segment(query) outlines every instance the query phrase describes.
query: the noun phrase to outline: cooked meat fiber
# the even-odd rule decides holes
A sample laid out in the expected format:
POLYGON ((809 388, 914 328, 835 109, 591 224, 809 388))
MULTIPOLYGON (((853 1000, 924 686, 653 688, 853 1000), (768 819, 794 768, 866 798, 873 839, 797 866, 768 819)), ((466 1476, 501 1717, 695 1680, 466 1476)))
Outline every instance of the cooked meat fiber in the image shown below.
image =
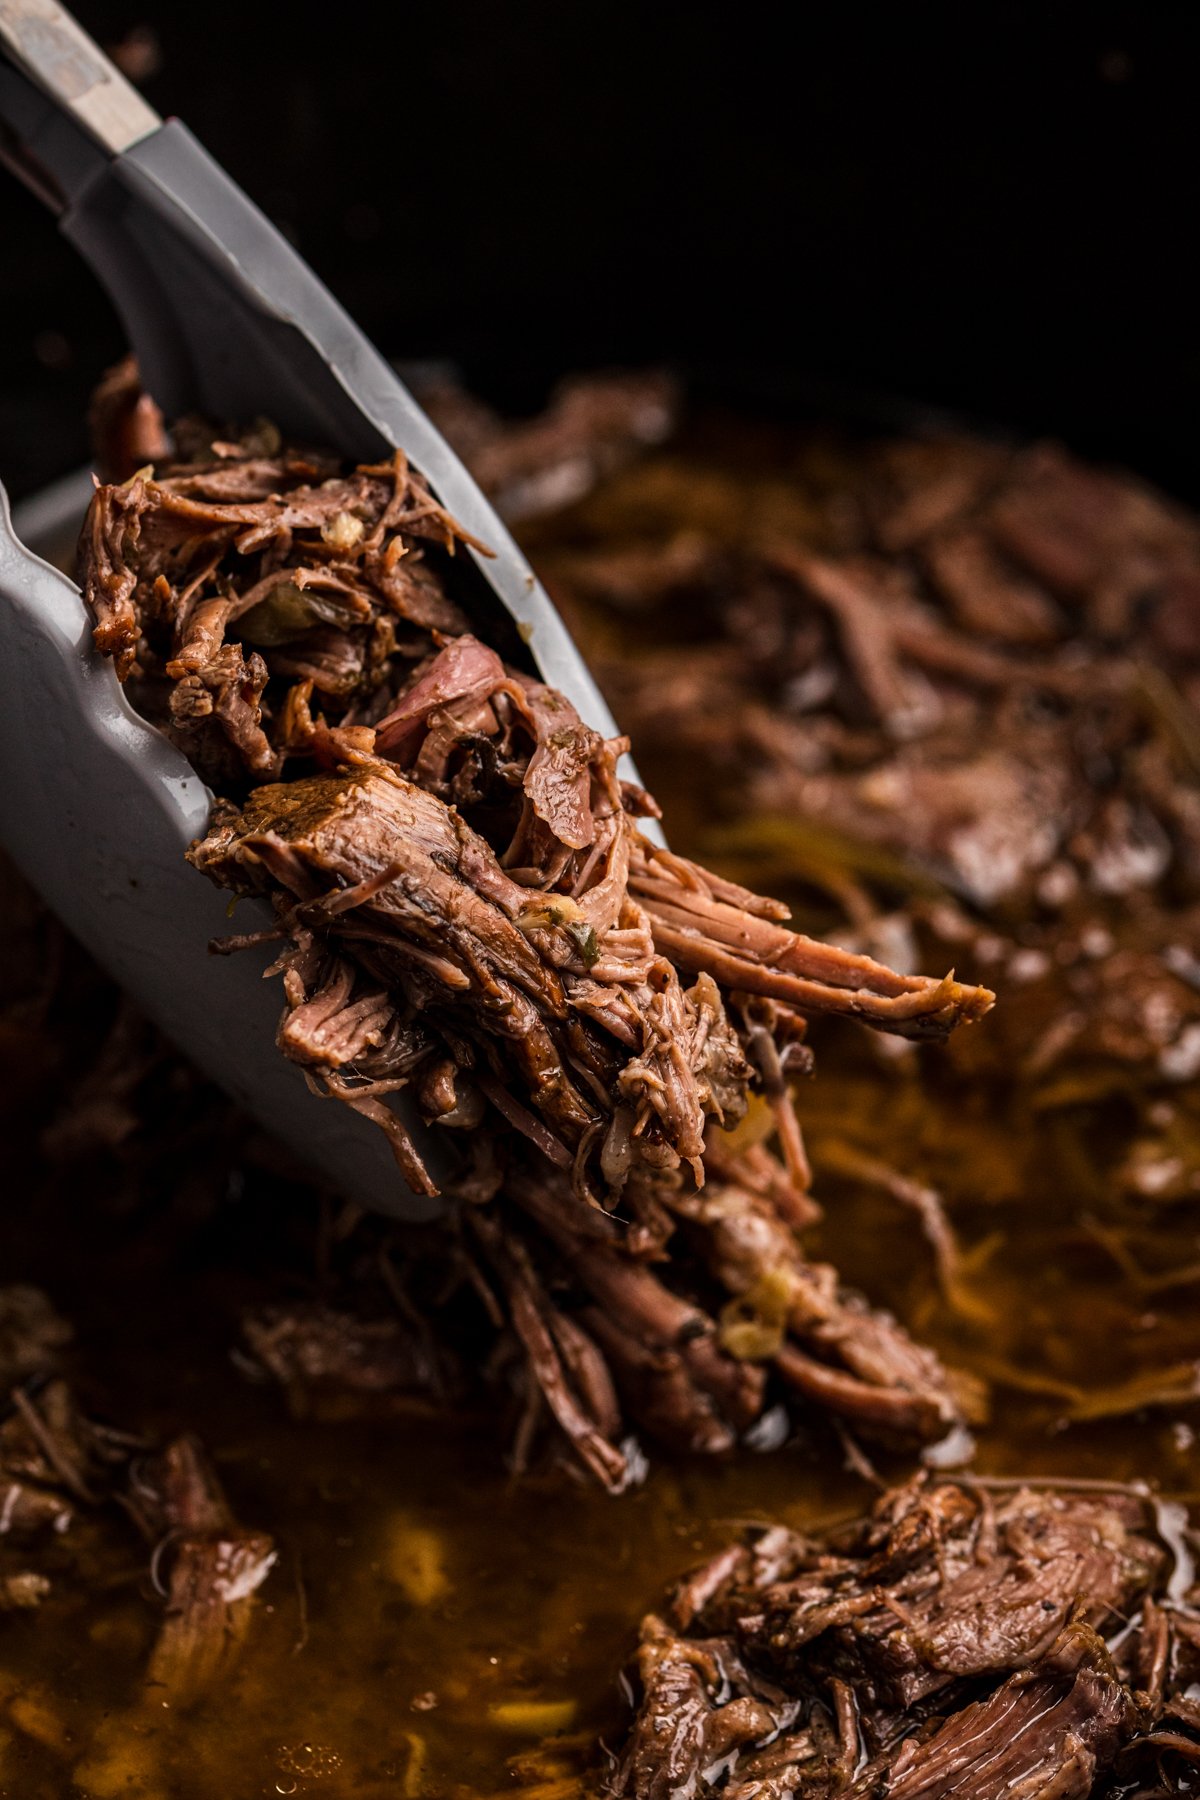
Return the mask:
POLYGON ((461 534, 402 457, 353 470, 267 442, 215 443, 183 427, 196 458, 98 489, 82 536, 82 575, 100 647, 223 798, 190 860, 219 884, 273 901, 276 926, 220 947, 275 938, 286 1003, 278 1043, 315 1084, 386 1130, 406 1181, 431 1194, 435 1184, 388 1098, 407 1088, 428 1123, 457 1132, 464 1149, 458 1197, 496 1206, 499 1224, 473 1231, 474 1248, 502 1286, 537 1382, 582 1455, 613 1486, 625 1477, 588 1369, 608 1368, 631 1414, 691 1448, 723 1448, 762 1413, 770 1381, 887 1438, 935 1437, 962 1416, 941 1366, 804 1261, 793 1231, 816 1215, 789 1079, 809 1066, 806 1019, 833 1012, 906 1038, 940 1038, 989 1009, 993 995, 955 980, 896 974, 880 962, 789 930, 786 909, 652 844, 637 828, 655 802, 618 776, 625 740, 603 740, 558 693, 508 664, 472 633, 444 581, 461 534), (758 1317, 764 1281, 786 1295, 770 1346, 751 1350, 673 1279, 686 1248, 704 1290, 758 1317), (749 1160, 721 1148, 753 1100, 766 1117, 748 1135, 749 1160), (752 1275, 727 1244, 753 1215, 758 1242, 752 1275), (706 1160, 731 1178, 704 1207, 706 1160), (565 1269, 580 1312, 557 1303, 565 1269))
MULTIPOLYGON (((981 1416, 981 1396, 964 1377, 953 1377, 932 1353, 914 1344, 896 1322, 842 1287, 832 1267, 808 1262, 787 1219, 788 1181, 780 1166, 765 1157, 750 1159, 741 1184, 709 1184, 702 1197, 678 1196, 663 1206, 648 1245, 653 1261, 592 1227, 602 1215, 569 1206, 553 1170, 516 1170, 505 1197, 524 1216, 504 1228, 509 1247, 534 1242, 538 1262, 567 1275, 586 1298, 570 1319, 544 1289, 528 1296, 554 1341, 564 1325, 601 1349, 627 1410, 651 1436, 682 1452, 728 1450, 777 1397, 821 1408, 864 1437, 903 1447, 933 1441, 964 1420, 981 1416), (720 1310, 712 1314, 690 1297, 689 1287, 703 1287, 696 1268, 716 1286, 720 1310)), ((512 1281, 505 1257, 490 1256, 506 1289, 512 1281)))
POLYGON ((217 1683, 235 1664, 251 1626, 256 1594, 276 1560, 271 1538, 237 1524, 203 1448, 191 1437, 178 1438, 159 1448, 86 1417, 66 1380, 55 1372, 72 1333, 39 1290, 0 1287, 0 1323, 11 1328, 11 1344, 21 1352, 10 1372, 15 1378, 0 1407, 0 1612, 34 1609, 62 1588, 102 1590, 113 1585, 106 1563, 111 1539, 119 1549, 131 1519, 144 1535, 148 1596, 155 1587, 167 1599, 145 1674, 147 1706, 189 1706, 217 1683))
MULTIPOLYGON (((618 1192, 636 1168, 690 1165, 699 1185, 705 1125, 738 1122, 755 1069, 737 1039, 769 1041, 782 1061, 802 1035, 804 1014, 836 1010, 905 1036, 939 1036, 990 1006, 988 991, 908 976, 786 930, 783 909, 648 845, 633 820, 654 805, 618 780, 620 741, 604 742, 559 694, 512 670, 468 633, 435 639, 463 623, 422 554, 430 539, 450 550, 462 535, 402 459, 344 474, 312 457, 239 455, 218 443, 209 462, 99 488, 84 531, 83 575, 100 645, 125 677, 168 682, 167 711, 175 737, 213 780, 230 754, 253 783, 294 770, 298 779, 259 787, 194 850, 193 860, 225 885, 277 894, 291 941, 282 1047, 359 1108, 422 1071, 425 1111, 456 1126, 479 1118, 481 1096, 578 1178, 585 1145, 618 1192), (333 725, 311 712, 314 693, 338 713, 333 725)), ((414 1152, 391 1126, 407 1175, 428 1188, 414 1152)))
POLYGON ((1139 1790, 1138 1770, 1158 1764, 1161 1794, 1190 1792, 1186 1771, 1200 1756, 1200 1719, 1185 1691, 1195 1676, 1200 1615, 1183 1599, 1168 1614, 1157 1603, 1170 1576, 1170 1556, 1155 1538, 1152 1508, 1131 1491, 1061 1492, 935 1484, 923 1478, 884 1496, 869 1519, 817 1541, 777 1526, 723 1551, 678 1589, 667 1616, 644 1620, 638 1663, 641 1698, 613 1791, 645 1800, 724 1794, 731 1800, 783 1800, 791 1794, 868 1796, 891 1799, 1044 1800, 1139 1790))
MULTIPOLYGON (((706 1125, 736 1125, 745 1109, 753 1068, 731 1025, 714 971, 751 1018, 755 1001, 773 1002, 772 1034, 784 1050, 803 1036, 805 1010, 845 1012, 904 1035, 939 1035, 987 1006, 988 995, 956 984, 896 976, 877 964, 787 932, 764 915, 764 904, 728 886, 637 838, 622 811, 607 814, 609 846, 566 890, 521 884, 461 815, 380 758, 351 752, 340 773, 262 787, 192 850, 193 863, 227 887, 279 894, 293 947, 285 959, 291 1010, 281 1029, 281 1047, 355 1105, 361 1090, 344 1085, 342 1068, 378 1083, 448 1059, 438 1090, 426 1082, 430 1117, 479 1120, 479 1093, 584 1188, 591 1146, 597 1196, 615 1199, 629 1177, 690 1167, 700 1185, 706 1125)), ((573 850, 556 837, 553 858, 595 856, 596 832, 573 850)), ((411 1146, 402 1147, 405 1169, 430 1188, 411 1146)), ((614 747, 605 745, 606 773, 612 775, 614 747)))

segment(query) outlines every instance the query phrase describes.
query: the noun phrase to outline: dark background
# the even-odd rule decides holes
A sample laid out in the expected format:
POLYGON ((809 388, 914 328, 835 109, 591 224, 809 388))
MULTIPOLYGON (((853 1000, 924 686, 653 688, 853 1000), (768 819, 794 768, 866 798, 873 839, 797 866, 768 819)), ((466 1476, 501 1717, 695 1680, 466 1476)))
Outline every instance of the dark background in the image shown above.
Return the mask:
MULTIPOLYGON (((910 396, 1126 461, 1195 496, 1200 347, 1194 276, 1186 275, 1200 198, 1200 7, 1141 5, 721 7, 551 1, 308 10, 279 4, 126 5, 79 0, 79 18, 107 46, 150 23, 161 55, 144 91, 160 111, 179 113, 304 253, 390 356, 454 358, 493 399, 531 407, 556 373, 573 366, 667 361, 691 371, 696 383, 771 405, 850 406, 861 392, 910 396)), ((0 472, 17 493, 83 458, 82 412, 91 381, 123 346, 107 302, 34 200, 0 176, 0 472)))

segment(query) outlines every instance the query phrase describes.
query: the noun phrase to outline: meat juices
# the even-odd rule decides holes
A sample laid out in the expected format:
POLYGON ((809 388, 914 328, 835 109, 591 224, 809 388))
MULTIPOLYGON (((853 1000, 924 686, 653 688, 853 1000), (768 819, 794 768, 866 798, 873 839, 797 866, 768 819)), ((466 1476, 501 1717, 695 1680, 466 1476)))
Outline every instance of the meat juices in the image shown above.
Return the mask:
POLYGON ((806 1018, 832 1012, 905 1038, 938 1038, 989 1010, 992 993, 957 981, 898 974, 878 961, 788 930, 786 909, 649 842, 637 829, 655 802, 618 777, 623 740, 604 741, 555 693, 474 637, 448 580, 463 535, 402 456, 347 471, 325 456, 283 449, 264 430, 234 445, 188 424, 177 435, 186 459, 97 488, 81 540, 81 573, 99 647, 222 798, 191 861, 224 887, 271 897, 285 1002, 278 1045, 321 1088, 385 1129, 410 1186, 436 1191, 417 1149, 386 1100, 406 1088, 431 1126, 455 1131, 465 1150, 456 1189, 473 1252, 501 1286, 537 1388, 585 1464, 614 1488, 638 1465, 620 1445, 625 1415, 674 1447, 727 1450, 778 1394, 801 1398, 891 1442, 927 1442, 959 1424, 978 1399, 894 1325, 805 1261, 794 1232, 815 1215, 789 1077, 808 1068, 806 1018), (769 1288, 778 1322, 748 1353, 737 1316, 761 1311, 769 1288))
MULTIPOLYGON (((649 543, 655 496, 665 490, 652 461, 622 523, 620 490, 598 530, 569 513, 534 552, 568 600, 574 583, 623 613, 622 646, 661 606, 668 661, 644 654, 608 668, 622 717, 634 721, 640 749, 663 725, 716 821, 723 781, 754 834, 786 849, 770 796, 827 774, 845 778, 823 827, 789 814, 798 873, 784 854, 768 876, 725 848, 742 879, 801 885, 813 931, 843 906, 849 927, 838 938, 915 967, 910 944, 954 945, 953 957, 1005 969, 1022 1002, 1001 1012, 1000 1029, 968 1034, 958 1094, 985 1082, 986 1121, 939 1140, 956 1105, 936 1076, 916 1108, 897 1102, 896 1062, 912 1079, 918 1056, 886 1039, 865 1039, 848 1138, 846 1105, 826 1102, 813 1132, 820 1174, 888 1193, 919 1218, 933 1247, 945 1310, 971 1317, 981 1353, 970 1361, 999 1385, 1027 1378, 1046 1399, 1042 1415, 1004 1409, 989 1440, 993 1467, 1065 1466, 1038 1453, 1047 1424, 1089 1431, 1088 1420, 1125 1421, 1084 1444, 1082 1465, 1185 1488, 1195 1364, 1154 1366, 1155 1346, 1114 1386, 1108 1361, 1087 1361, 1104 1330, 1150 1336, 1195 1269, 1181 1261, 1178 1206, 1133 1241, 1161 1251, 1148 1275, 1125 1249, 1126 1210, 1111 1201, 1094 1225, 1119 1266, 1110 1297, 1099 1272, 1066 1256, 1079 1281, 1052 1305, 1064 1365, 1047 1342, 990 1358, 1049 1291, 1036 1261, 1056 1256, 1078 1214, 1074 1168, 1062 1182, 1061 1233, 1029 1235, 1029 1211, 1060 1216, 1054 1177, 1036 1182, 1022 1214, 1011 1194, 987 1190, 988 1152, 1020 1133, 996 1075, 1035 1096, 1044 1119, 1098 1091, 1119 1098, 1141 1133, 1126 1172, 1131 1209, 1184 1198, 1194 1171, 1186 1077, 1198 1024, 1186 907, 1196 903, 1195 798, 1186 775, 1192 726, 1178 701, 1198 700, 1187 569, 1195 524, 1056 453, 912 444, 862 451, 833 480, 823 471, 808 531, 762 533, 767 504, 733 520, 739 551, 703 533, 727 527, 721 484, 750 486, 725 447, 720 480, 665 484, 668 542, 649 543), (970 1226, 969 1204, 1002 1200, 1018 1281, 959 1252, 933 1187, 970 1226), (1044 529, 1000 554, 996 525, 1020 489, 1044 529), (672 609, 684 608, 690 639, 678 650, 672 609), (886 828, 866 845, 854 836, 863 817, 886 828), (915 622, 907 602, 886 616, 901 587, 925 610, 915 622), (996 730, 979 728, 998 694, 996 730)), ((838 1532, 757 1528, 687 1581, 664 1615, 644 1623, 639 1714, 617 1771, 608 1728, 610 1780, 629 1793, 783 1800, 784 1795, 1128 1800, 1196 1792, 1200 1640, 1179 1508, 1158 1507, 1140 1487, 921 1482, 886 1494, 870 1519, 838 1532)), ((834 1271, 811 1263, 796 1233, 815 1213, 786 1079, 803 1070, 805 1044, 777 1041, 774 1020, 737 1017, 716 981, 729 1030, 711 1078, 730 1117, 749 1063, 755 1080, 749 1108, 731 1138, 705 1131, 703 1187, 683 1161, 660 1211, 634 1208, 633 1145, 607 1140, 588 1180, 606 1183, 609 1227, 523 1141, 546 1120, 499 1084, 458 1107, 467 1083, 449 1056, 433 1062, 422 1095, 484 1149, 463 1187, 460 1230, 424 1264, 364 1220, 344 1240, 340 1304, 311 1294, 309 1269, 244 1314, 244 1346, 302 1420, 458 1416, 476 1380, 508 1381, 520 1392, 514 1344, 524 1348, 528 1399, 514 1460, 530 1443, 543 1394, 578 1457, 614 1488, 639 1466, 631 1426, 680 1448, 726 1449, 751 1419, 749 1441, 778 1442, 780 1409, 765 1399, 792 1391, 848 1424, 843 1443, 857 1472, 872 1475, 854 1441, 861 1435, 907 1446, 937 1434, 972 1398, 893 1324, 842 1288, 834 1271), (500 1334, 486 1368, 477 1333, 457 1366, 450 1321, 437 1313, 437 1337, 417 1314, 453 1260, 461 1292, 481 1296, 500 1334)), ((58 1376, 63 1326, 36 1289, 0 1289, 0 1390, 19 1387, 1 1433, 0 1613, 14 1634, 79 1555, 98 1523, 91 1501, 117 1498, 104 1520, 115 1547, 133 1514, 167 1608, 150 1680, 167 1683, 183 1706, 229 1671, 266 1572, 270 1541, 235 1525, 193 1440, 176 1439, 166 1454, 91 1424, 58 1376)), ((544 1488, 576 1540, 538 1555, 545 1612, 576 1625, 550 1598, 591 1548, 580 1619, 598 1595, 591 1666, 572 1681, 603 1686, 621 1654, 611 1594, 618 1567, 629 1620, 678 1565, 679 1544, 645 1552, 664 1524, 681 1538, 716 1518, 821 1515, 828 1457, 811 1490, 799 1456, 662 1484, 631 1514, 567 1488, 544 1488), (606 1518, 639 1521, 624 1543, 604 1535, 606 1518)), ((156 1095, 138 1089, 163 1054, 123 1008, 94 1065, 68 1087, 54 1142, 96 1167, 96 1146, 165 1136, 156 1095)), ((353 942, 335 943, 322 917, 320 946, 354 967, 291 1009, 289 1043, 324 1071, 345 1078, 336 1055, 390 1014, 392 979, 364 987, 353 942)), ((564 483, 538 467, 548 436, 567 465, 588 448, 576 408, 562 406, 550 431, 499 434, 477 415, 476 467, 514 515, 562 502, 564 483)), ((394 1640, 378 1628, 377 1563, 366 1613, 346 1614, 343 1565, 332 1589, 343 1630, 363 1632, 353 1681, 354 1731, 369 1783, 374 1734, 357 1707, 382 1685, 386 1733, 395 1710, 394 1640)), ((278 785, 320 784, 295 843, 324 845, 335 784, 400 773, 415 809, 428 792, 403 750, 379 772, 353 735, 341 770, 301 753, 278 785)), ((507 1757, 506 1779, 543 1800, 593 1793, 586 1731, 507 1757)), ((472 1648, 427 1617, 414 1686, 431 1689, 439 1651, 451 1682, 472 1667, 472 1648)), ((216 714, 233 732, 265 721, 274 746, 275 674, 268 670, 262 716, 205 667, 216 714)), ((116 390, 130 467, 166 456, 160 421, 116 390)), ((222 761, 219 737, 194 748, 212 756, 232 808, 223 856, 250 812, 261 782, 222 761)), ((96 1740, 141 1756, 147 1725, 137 1708, 105 1716, 96 1740)), ((118 1783, 76 1724, 69 1756, 81 1785, 98 1792, 118 1783)), ((535 1626, 524 1597, 508 1614, 489 1595, 505 1650, 530 1651, 535 1626)), ((45 1710, 11 1681, 0 1695, 16 1727, 50 1739, 45 1710)), ((445 1713, 446 1740, 476 1743, 486 1730, 484 1669, 468 1716, 445 1713)), ((214 1735, 158 1732, 164 1779, 214 1735)), ((412 680, 389 689, 398 743, 421 721, 412 680)), ((138 674, 139 700, 160 718, 172 678, 138 674)), ((247 1765, 223 1694, 221 1736, 237 1783, 247 1765)), ((191 688, 172 730, 204 731, 205 703, 191 688)), ((575 1699, 540 1710, 540 1730, 563 1732, 575 1699)), ((272 1525, 289 1560, 287 1510, 244 1509, 272 1525)), ((425 1745, 410 1736, 404 1784, 420 1784, 425 1745)), ((307 1471, 315 1445, 308 1429, 293 1434, 295 1469, 307 1471)), ((278 1690, 305 1692, 291 1643, 278 1690)), ((620 410, 597 465, 620 462, 620 410)), ((573 1636, 543 1665, 554 1692, 573 1636)), ((346 891, 317 862, 323 906, 346 891)), ((304 619, 290 593, 278 598, 284 630, 304 619)), ((104 1565, 81 1560, 77 1577, 99 1592, 104 1565)), ((332 729, 354 730, 339 701, 323 701, 332 729)), ((459 1763, 434 1741, 435 1783, 459 1763)), ((44 1023, 14 1033, 23 1064, 44 1023)), ((492 820, 477 831, 507 876, 492 820)), ((870 1280, 886 1280, 887 1249, 874 1244, 870 1280)), ((1053 1133, 1029 1132, 1029 1151, 1054 1151, 1053 1133)), ((165 1167, 180 1164, 177 1132, 166 1131, 165 1167)), ((320 1238, 321 1293, 335 1296, 320 1238)), ((289 830, 304 802, 282 803, 289 830)))

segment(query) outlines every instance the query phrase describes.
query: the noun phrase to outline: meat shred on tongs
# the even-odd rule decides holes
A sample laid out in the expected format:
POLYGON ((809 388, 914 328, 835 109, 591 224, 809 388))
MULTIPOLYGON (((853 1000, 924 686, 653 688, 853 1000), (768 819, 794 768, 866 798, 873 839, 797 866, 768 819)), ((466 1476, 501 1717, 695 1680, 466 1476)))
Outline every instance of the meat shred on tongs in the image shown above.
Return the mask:
POLYGON ((269 430, 235 444, 214 441, 193 424, 176 435, 191 457, 97 489, 82 537, 82 578, 101 650, 222 797, 190 860, 222 886, 271 898, 285 1004, 277 1042, 317 1088, 379 1123, 414 1189, 435 1191, 419 1150, 387 1102, 405 1088, 427 1121, 460 1134, 466 1243, 501 1290, 539 1392, 589 1468, 618 1488, 633 1466, 618 1442, 626 1414, 664 1440, 706 1450, 727 1447, 764 1412, 769 1381, 885 1437, 928 1441, 961 1420, 961 1399, 936 1359, 803 1257, 795 1229, 815 1216, 789 1078, 807 1066, 806 1019, 836 1013, 903 1037, 938 1039, 990 1008, 992 993, 954 980, 910 976, 788 929, 785 909, 649 842, 637 824, 658 809, 617 773, 625 739, 606 740, 583 723, 567 700, 481 643, 444 580, 464 535, 403 457, 347 470, 325 456, 280 448, 269 430), (729 1306, 715 1318, 679 1273, 687 1253, 729 1306))

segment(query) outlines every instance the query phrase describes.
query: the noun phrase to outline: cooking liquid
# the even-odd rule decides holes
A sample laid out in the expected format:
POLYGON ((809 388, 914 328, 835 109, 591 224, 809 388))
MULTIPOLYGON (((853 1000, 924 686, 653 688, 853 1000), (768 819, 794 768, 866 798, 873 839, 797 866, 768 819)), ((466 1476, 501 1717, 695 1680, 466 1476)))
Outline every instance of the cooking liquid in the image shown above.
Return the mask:
MULTIPOLYGON (((83 1179, 53 1178, 36 1155, 37 1106, 9 1098, 9 1137, 29 1171, 0 1211, 0 1273, 42 1285, 76 1329, 78 1363, 115 1422, 164 1437, 188 1429, 205 1441, 241 1523, 272 1532, 278 1549, 238 1671, 222 1690, 180 1715, 143 1684, 145 1663, 161 1611, 138 1539, 110 1517, 96 1555, 97 1579, 74 1589, 65 1573, 39 1612, 0 1618, 0 1795, 9 1800, 128 1796, 151 1800, 529 1795, 551 1800, 594 1791, 604 1767, 595 1739, 618 1742, 626 1715, 617 1677, 635 1642, 637 1621, 677 1576, 748 1520, 815 1526, 869 1506, 873 1490, 819 1423, 781 1450, 716 1464, 652 1456, 648 1481, 615 1501, 559 1470, 513 1482, 505 1468, 500 1406, 469 1417, 424 1415, 342 1424, 290 1421, 275 1386, 254 1384, 230 1359, 242 1304, 280 1298, 277 1246, 309 1229, 316 1203, 260 1176, 195 1223, 151 1201, 124 1219, 99 1202, 119 1178, 103 1161, 83 1179)), ((992 1383, 992 1421, 978 1433, 974 1470, 995 1474, 1147 1481, 1183 1501, 1196 1498, 1200 1371, 1200 1236, 1195 1205, 1130 1197, 1117 1171, 1128 1150, 1133 1115, 1118 1093, 1039 1116, 1012 1083, 973 1076, 969 1048, 886 1057, 854 1026, 815 1026, 818 1075, 800 1096, 825 1217, 809 1245, 944 1356, 992 1383), (852 1180, 822 1173, 822 1144, 853 1144, 941 1192, 962 1247, 961 1279, 947 1298, 915 1216, 852 1180), (1129 1410, 1139 1378, 1177 1398, 1129 1410)), ((642 768, 667 801, 675 846, 696 848, 677 770, 642 768)), ((233 1194, 244 1177, 224 1154, 191 1184, 233 1194)), ((895 1479, 913 1465, 882 1457, 879 1471, 895 1479)))

